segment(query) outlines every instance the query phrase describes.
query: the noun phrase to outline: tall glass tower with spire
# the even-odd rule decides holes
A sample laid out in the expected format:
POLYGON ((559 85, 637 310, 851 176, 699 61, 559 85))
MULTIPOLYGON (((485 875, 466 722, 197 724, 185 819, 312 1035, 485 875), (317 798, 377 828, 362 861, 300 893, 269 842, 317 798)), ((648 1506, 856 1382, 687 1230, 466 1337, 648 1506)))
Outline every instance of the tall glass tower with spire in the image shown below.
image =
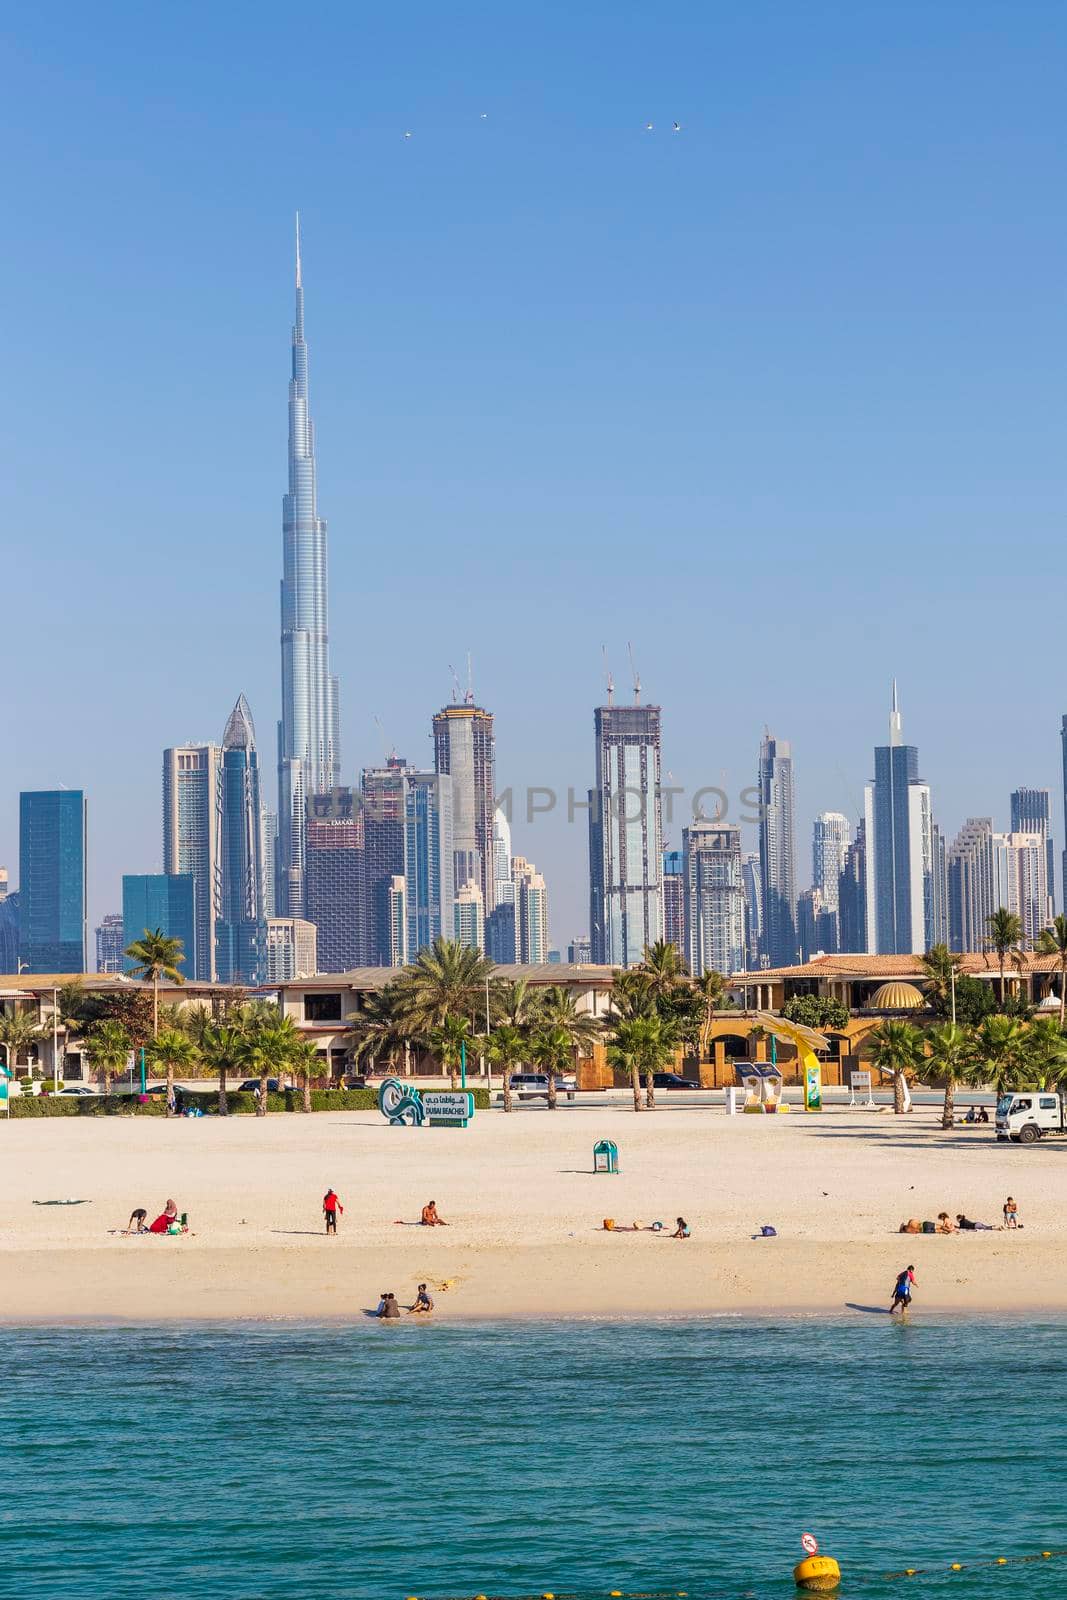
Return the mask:
POLYGON ((340 775, 338 685, 329 672, 326 521, 318 516, 314 430, 309 411, 308 354, 305 338, 299 214, 296 219, 295 320, 292 332, 292 373, 289 385, 288 491, 283 500, 283 576, 281 584, 282 712, 278 730, 279 762, 279 794, 277 851, 278 915, 304 916, 305 830, 308 797, 337 787, 340 775))

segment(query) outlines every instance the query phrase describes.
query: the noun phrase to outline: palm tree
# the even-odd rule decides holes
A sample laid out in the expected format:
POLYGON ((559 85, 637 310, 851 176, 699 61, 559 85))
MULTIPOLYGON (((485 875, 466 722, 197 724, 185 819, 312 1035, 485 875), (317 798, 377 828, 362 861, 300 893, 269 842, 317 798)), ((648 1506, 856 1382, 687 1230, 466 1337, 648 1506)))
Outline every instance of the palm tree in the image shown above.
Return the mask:
POLYGON ((658 1018, 651 1016, 617 1017, 611 1024, 611 1039, 607 1053, 609 1062, 630 1074, 635 1114, 642 1112, 640 1075, 645 1056, 648 1034, 658 1026, 658 1018))
POLYGON ((715 1010, 723 1008, 726 997, 726 981, 722 974, 714 970, 710 970, 694 981, 693 987, 701 1007, 701 1018, 699 1030, 699 1060, 706 1060, 715 1010))
POLYGON ((1016 1086, 1021 1075, 1023 1061, 1025 1030, 1018 1020, 997 1014, 985 1017, 975 1036, 975 1079, 991 1086, 999 1097, 1004 1091, 1016 1086))
POLYGON ((913 1075, 922 1057, 922 1035, 914 1025, 900 1020, 885 1020, 868 1035, 867 1042, 871 1059, 879 1070, 892 1077, 894 1090, 894 1113, 901 1114, 904 1110, 904 1084, 906 1077, 913 1075))
POLYGON ((87 1054, 92 1065, 98 1069, 103 1079, 105 1095, 111 1095, 112 1075, 124 1067, 128 1059, 132 1044, 129 1033, 121 1024, 113 1020, 104 1020, 95 1024, 88 1030, 85 1040, 87 1054))
POLYGON ((300 1037, 290 1016, 279 1017, 276 1011, 272 1020, 254 1022, 251 1027, 243 1030, 237 1059, 243 1067, 259 1077, 259 1090, 256 1108, 256 1116, 265 1116, 267 1111, 268 1081, 273 1071, 280 1083, 282 1074, 291 1060, 293 1050, 300 1037))
POLYGON ((1059 1013, 1059 1026, 1062 1031, 1067 1023, 1067 916, 1061 913, 1054 918, 1052 924, 1040 933, 1035 945, 1036 953, 1043 956, 1057 956, 1060 974, 1059 1013))
POLYGON ((145 929, 142 938, 133 942, 125 951, 125 956, 134 963, 133 972, 136 976, 151 980, 153 988, 153 1037, 159 1033, 159 1011, 158 992, 160 979, 164 978, 181 985, 185 980, 178 970, 178 965, 184 962, 182 939, 168 937, 158 928, 153 931, 145 929))
POLYGON ((300 1038, 292 1045, 289 1058, 293 1068, 303 1079, 302 1111, 309 1114, 312 1110, 311 1095, 311 1078, 320 1065, 320 1057, 313 1040, 306 1038, 300 1038))
POLYGON ((987 917, 988 945, 997 955, 1000 979, 999 998, 1002 1010, 1005 1002, 1005 965, 1010 952, 1017 959, 1021 954, 1017 948, 1022 935, 1022 925, 1020 917, 1001 906, 987 917))
POLYGON ((354 1015, 349 1026, 350 1039, 349 1052, 354 1062, 376 1061, 382 1056, 394 1071, 397 1054, 422 1038, 415 1028, 402 1021, 398 1013, 395 984, 385 986, 381 991, 367 995, 363 1004, 363 1009, 354 1015))
POLYGON ((200 1043, 201 1056, 208 1066, 217 1072, 219 1081, 218 1115, 228 1115, 227 1087, 227 1074, 239 1063, 244 1036, 241 1028, 231 1023, 221 1023, 210 1027, 206 1030, 200 1043))
MULTIPOLYGON (((538 1030, 547 1029, 554 1035, 566 1035, 567 1045, 557 1056, 561 1071, 574 1064, 576 1055, 586 1051, 602 1034, 602 1025, 600 1020, 585 1012, 578 1012, 575 996, 572 991, 559 985, 550 985, 542 994, 539 1009, 538 1030)), ((556 1104, 556 1082, 554 1072, 548 1069, 549 1106, 554 1109, 556 1104)))
POLYGON ((942 1016, 950 1014, 954 973, 957 977, 962 957, 951 952, 946 944, 938 943, 931 947, 919 960, 924 974, 923 985, 933 1004, 935 1010, 942 1016))
POLYGON ((684 986, 689 976, 689 970, 678 949, 673 942, 660 940, 644 948, 643 959, 639 969, 647 976, 651 990, 657 1001, 670 1000, 676 992, 684 986))
POLYGON ((529 1037, 526 1031, 508 1022, 504 1022, 496 1026, 485 1042, 485 1051, 490 1062, 500 1066, 503 1080, 503 1109, 507 1114, 513 1110, 511 1081, 512 1070, 526 1060, 530 1050, 529 1037))
POLYGON ((5 1048, 5 1063, 9 1077, 14 1077, 19 1055, 41 1036, 42 1030, 35 1017, 31 1013, 24 1011, 16 1011, 11 1013, 0 1015, 0 1042, 5 1048))
POLYGON ((437 937, 431 948, 420 950, 414 963, 405 968, 395 986, 397 1016, 423 1033, 441 1026, 450 1015, 470 1016, 483 1005, 486 982, 494 970, 493 964, 473 948, 437 937))
MULTIPOLYGON (((215 1018, 210 1007, 202 1002, 192 1006, 172 1008, 177 1012, 175 1025, 183 1030, 200 1047, 207 1033, 214 1024, 215 1018)), ((164 1012, 170 1008, 163 1007, 164 1012)))
POLYGON ((185 1032, 176 1028, 167 1028, 160 1032, 147 1048, 146 1054, 151 1061, 164 1067, 166 1076, 167 1111, 170 1116, 174 1090, 174 1081, 176 1069, 185 1074, 198 1063, 200 1053, 193 1039, 185 1032))
POLYGON ((951 1129, 954 1124, 954 1097, 956 1082, 966 1080, 974 1054, 974 1040, 968 1029, 949 1021, 930 1029, 926 1037, 930 1048, 930 1062, 937 1074, 945 1080, 944 1099, 941 1123, 943 1129, 951 1129))
POLYGON ((442 1064, 449 1072, 451 1090, 457 1089, 459 1069, 469 1045, 473 1043, 475 1037, 468 1017, 464 1014, 449 1014, 440 1025, 428 1031, 426 1038, 442 1064))
POLYGON ((558 1103, 557 1075, 566 1070, 567 1065, 573 1062, 573 1043, 566 1027, 545 1021, 534 1029, 530 1041, 530 1058, 545 1070, 547 1081, 547 1100, 549 1110, 556 1110, 558 1103))
POLYGON ((1058 1085, 1063 1079, 1067 1065, 1067 1040, 1055 1018, 1046 1015, 1037 1018, 1026 1028, 1020 1043, 1021 1064, 1026 1080, 1040 1090, 1058 1085))

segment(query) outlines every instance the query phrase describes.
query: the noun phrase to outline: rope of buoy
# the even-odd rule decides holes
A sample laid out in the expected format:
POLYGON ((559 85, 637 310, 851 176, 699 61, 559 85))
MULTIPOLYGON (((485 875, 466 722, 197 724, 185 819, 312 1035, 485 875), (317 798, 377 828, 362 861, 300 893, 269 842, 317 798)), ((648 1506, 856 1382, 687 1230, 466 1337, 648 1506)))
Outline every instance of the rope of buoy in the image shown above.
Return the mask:
POLYGON ((916 1576, 929 1576, 946 1572, 956 1572, 1031 1563, 1067 1556, 1067 1549, 1051 1549, 1032 1553, 1007 1557, 982 1557, 963 1562, 954 1562, 944 1565, 909 1568, 882 1574, 882 1580, 887 1581, 916 1576))

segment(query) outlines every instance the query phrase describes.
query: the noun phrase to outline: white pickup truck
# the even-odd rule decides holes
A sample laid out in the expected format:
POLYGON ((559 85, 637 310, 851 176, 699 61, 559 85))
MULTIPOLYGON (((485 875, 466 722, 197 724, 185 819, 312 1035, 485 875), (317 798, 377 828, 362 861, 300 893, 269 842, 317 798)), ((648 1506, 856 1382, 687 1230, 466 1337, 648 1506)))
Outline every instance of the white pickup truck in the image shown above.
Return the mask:
POLYGON ((1063 1095, 1053 1091, 1026 1090, 1003 1094, 997 1103, 995 1124, 997 1139, 1014 1141, 1024 1144, 1033 1144, 1046 1135, 1067 1133, 1067 1115, 1063 1095))

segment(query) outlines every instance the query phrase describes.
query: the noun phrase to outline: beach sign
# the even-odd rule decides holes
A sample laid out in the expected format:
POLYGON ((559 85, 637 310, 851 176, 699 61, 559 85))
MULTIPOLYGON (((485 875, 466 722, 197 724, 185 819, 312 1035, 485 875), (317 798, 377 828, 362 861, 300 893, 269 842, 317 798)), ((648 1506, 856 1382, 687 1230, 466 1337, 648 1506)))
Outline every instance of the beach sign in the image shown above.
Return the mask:
POLYGON ((809 1112, 821 1111, 822 1104, 821 1068, 817 1060, 811 1059, 804 1066, 804 1102, 805 1110, 809 1112))
POLYGON ((421 1091, 395 1078, 387 1078, 381 1084, 378 1097, 380 1110, 392 1126, 420 1126, 466 1127, 474 1113, 474 1095, 468 1091, 421 1091))
POLYGON ((815 1556, 818 1552, 818 1542, 814 1535, 809 1532, 804 1532, 801 1537, 801 1546, 808 1556, 815 1556))

